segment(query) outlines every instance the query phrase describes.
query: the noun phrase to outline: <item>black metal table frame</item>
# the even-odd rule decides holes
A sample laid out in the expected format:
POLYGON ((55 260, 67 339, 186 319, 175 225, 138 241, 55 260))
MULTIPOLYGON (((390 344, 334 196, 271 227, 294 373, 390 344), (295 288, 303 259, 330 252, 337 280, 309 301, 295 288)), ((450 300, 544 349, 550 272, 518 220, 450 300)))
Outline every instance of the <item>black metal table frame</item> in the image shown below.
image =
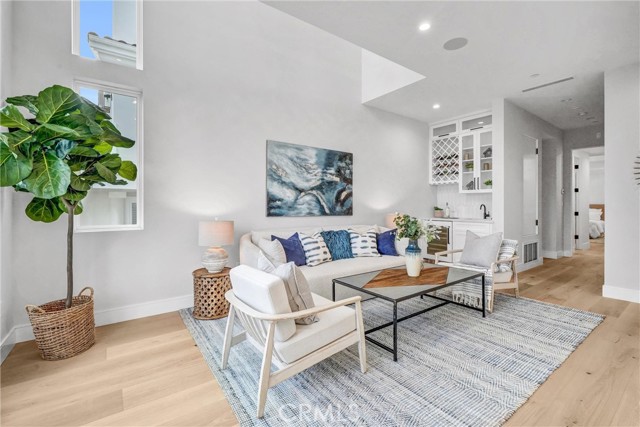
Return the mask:
POLYGON ((482 316, 486 317, 485 273, 478 272, 478 273, 462 279, 433 288, 426 292, 421 291, 398 298, 387 297, 359 287, 343 282, 338 278, 332 280, 332 300, 335 301, 336 283, 341 285, 361 292, 393 303, 393 320, 365 331, 365 336, 366 340, 393 354, 393 360, 397 362, 397 327, 398 323, 443 306, 449 304, 453 304, 477 311, 482 312, 482 316), (450 300, 435 296, 429 294, 438 290, 474 279, 481 276, 482 298, 482 308, 477 308, 450 300), (398 303, 407 300, 418 297, 422 298, 426 296, 443 302, 439 304, 399 318, 397 312, 398 303), (388 327, 393 325, 393 348, 390 347, 375 339, 366 335, 388 327))

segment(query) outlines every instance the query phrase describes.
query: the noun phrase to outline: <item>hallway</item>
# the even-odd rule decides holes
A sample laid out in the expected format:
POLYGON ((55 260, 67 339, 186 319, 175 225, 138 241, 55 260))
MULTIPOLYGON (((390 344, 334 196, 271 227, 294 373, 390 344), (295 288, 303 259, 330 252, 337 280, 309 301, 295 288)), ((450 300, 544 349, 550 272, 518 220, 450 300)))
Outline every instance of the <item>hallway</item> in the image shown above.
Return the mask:
POLYGON ((532 396, 511 418, 505 425, 510 426, 537 425, 551 425, 636 426, 640 424, 640 374, 639 370, 640 318, 640 305, 602 297, 602 290, 604 267, 604 238, 591 240, 591 250, 576 251, 575 256, 558 259, 544 259, 544 265, 519 274, 521 296, 551 303, 604 314, 606 318, 567 360, 532 396))

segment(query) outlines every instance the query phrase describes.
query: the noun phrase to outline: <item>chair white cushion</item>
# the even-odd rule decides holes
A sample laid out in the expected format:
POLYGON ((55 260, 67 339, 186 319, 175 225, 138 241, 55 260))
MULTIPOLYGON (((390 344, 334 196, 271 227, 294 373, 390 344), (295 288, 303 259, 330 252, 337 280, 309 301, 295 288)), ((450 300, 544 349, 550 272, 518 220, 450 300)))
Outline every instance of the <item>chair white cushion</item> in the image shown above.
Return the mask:
POLYGON ((481 237, 477 235, 469 230, 467 230, 464 248, 460 259, 460 263, 470 265, 487 268, 490 268, 492 263, 496 261, 502 240, 502 232, 494 233, 487 236, 481 237))
MULTIPOLYGON (((276 342, 274 346, 276 352, 281 360, 286 363, 292 363, 305 356, 356 330, 355 310, 348 307, 340 307, 319 313, 318 312, 319 322, 308 325, 298 325, 294 334, 287 340, 283 342, 276 342)), ((312 294, 315 305, 320 306, 330 304, 331 301, 315 294, 312 294)))
MULTIPOLYGON (((503 239, 499 251, 498 256, 498 260, 508 259, 516 255, 517 251, 518 241, 510 239, 503 239)), ((497 270, 501 272, 511 272, 511 263, 501 263, 497 265, 497 270)))
MULTIPOLYGON (((269 261, 265 254, 260 252, 258 259, 258 266, 261 270, 279 277, 283 280, 288 298, 288 302, 292 312, 295 312, 315 307, 308 282, 298 267, 292 262, 275 266, 269 261)), ((294 319, 296 324, 308 324, 319 321, 316 315, 315 315, 294 319)))
MULTIPOLYGON (((243 302, 259 312, 267 314, 286 314, 292 312, 289 305, 287 293, 283 281, 278 277, 272 274, 267 273, 246 265, 240 265, 230 270, 230 278, 235 296, 243 302)), ((296 326, 293 319, 277 322, 275 332, 275 341, 284 341, 293 336, 296 332, 296 326)))

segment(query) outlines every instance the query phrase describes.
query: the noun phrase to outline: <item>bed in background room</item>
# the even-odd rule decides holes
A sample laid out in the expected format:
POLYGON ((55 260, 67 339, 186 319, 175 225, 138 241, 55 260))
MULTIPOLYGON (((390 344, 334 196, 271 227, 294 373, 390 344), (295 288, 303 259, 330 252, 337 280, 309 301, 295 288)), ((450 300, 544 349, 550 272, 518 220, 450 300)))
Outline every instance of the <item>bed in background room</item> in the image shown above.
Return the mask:
POLYGON ((601 237, 604 235, 605 227, 605 211, 604 204, 590 204, 589 215, 589 234, 591 239, 596 239, 601 237))

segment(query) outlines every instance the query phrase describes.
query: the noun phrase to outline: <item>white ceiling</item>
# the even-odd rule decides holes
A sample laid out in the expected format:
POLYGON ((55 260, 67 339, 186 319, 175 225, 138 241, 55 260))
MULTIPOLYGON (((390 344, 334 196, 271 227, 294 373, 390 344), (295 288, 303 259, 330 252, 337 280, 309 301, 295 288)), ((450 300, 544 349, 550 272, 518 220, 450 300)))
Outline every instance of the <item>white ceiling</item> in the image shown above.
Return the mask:
POLYGON ((493 1, 460 2, 349 1, 265 1, 269 5, 426 76, 423 80, 366 103, 378 108, 431 123, 470 112, 491 108, 491 99, 506 98, 564 130, 591 124, 569 106, 577 106, 602 123, 604 116, 604 71, 640 61, 640 2, 580 1, 561 2, 493 1), (446 51, 442 47, 446 41, 456 37, 466 37, 469 41, 468 46, 456 51, 446 51), (527 93, 521 90, 571 76, 574 80, 527 93), (417 26, 424 21, 431 22, 431 30, 419 32, 417 26), (434 102, 442 105, 438 111, 431 108, 434 102), (566 97, 572 98, 571 102, 559 102, 566 97), (535 73, 540 75, 534 78, 529 76, 535 73))

